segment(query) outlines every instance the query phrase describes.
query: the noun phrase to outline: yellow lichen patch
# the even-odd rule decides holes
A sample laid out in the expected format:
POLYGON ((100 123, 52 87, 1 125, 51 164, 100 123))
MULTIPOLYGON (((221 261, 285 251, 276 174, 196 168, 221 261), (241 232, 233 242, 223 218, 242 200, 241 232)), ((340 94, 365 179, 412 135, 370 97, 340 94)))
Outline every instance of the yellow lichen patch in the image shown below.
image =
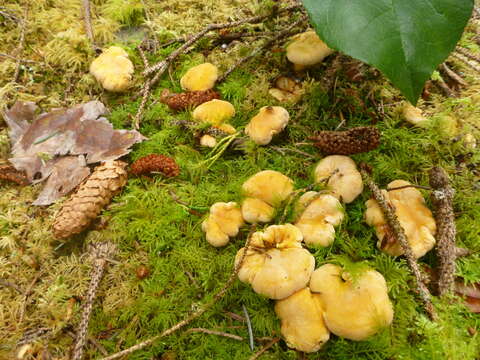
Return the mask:
MULTIPOLYGON (((283 299, 306 286, 314 269, 315 261, 313 256, 306 250, 301 247, 302 235, 299 229, 290 224, 269 226, 264 232, 255 232, 252 236, 250 245, 238 274, 239 280, 250 284, 255 292, 273 299, 283 299)), ((238 251, 235 261, 237 265, 246 249, 242 248, 238 251)))
POLYGON ((364 271, 357 279, 353 280, 350 274, 343 272, 339 266, 331 264, 325 264, 313 272, 310 282, 310 288, 313 293, 318 293, 324 309, 324 318, 327 328, 333 333, 338 336, 357 341, 364 340, 373 335, 383 328, 391 324, 393 317, 393 308, 389 298, 385 280, 381 274, 373 270, 364 271))
POLYGON ((212 89, 218 77, 218 70, 216 66, 210 63, 205 63, 198 65, 191 68, 184 74, 180 81, 181 86, 184 90, 191 91, 202 91, 212 89))
MULTIPOLYGON (((435 241, 434 235, 436 231, 436 224, 431 212, 425 205, 425 201, 421 193, 415 188, 410 187, 391 191, 382 190, 382 193, 395 210, 396 215, 405 232, 408 241, 413 253, 416 258, 420 258, 433 248, 435 241)), ((371 199, 366 202, 367 209, 365 213, 365 219, 368 224, 375 227, 378 240, 377 245, 382 251, 394 256, 398 256, 403 254, 403 250, 390 230, 387 224, 382 211, 374 199, 371 199)), ((395 180, 388 184, 388 188, 393 188, 411 185, 409 182, 402 180, 395 180)))
POLYGON ((281 322, 281 332, 289 347, 305 352, 313 352, 317 351, 328 341, 330 333, 326 327, 323 319, 324 313, 319 296, 311 293, 310 289, 307 287, 282 300, 276 301, 275 307, 275 311, 281 322))
POLYGON ((114 92, 121 92, 127 90, 131 85, 132 74, 134 70, 132 62, 128 58, 128 54, 121 47, 112 46, 104 51, 101 55, 94 60, 90 66, 90 72, 102 85, 105 89, 114 92))

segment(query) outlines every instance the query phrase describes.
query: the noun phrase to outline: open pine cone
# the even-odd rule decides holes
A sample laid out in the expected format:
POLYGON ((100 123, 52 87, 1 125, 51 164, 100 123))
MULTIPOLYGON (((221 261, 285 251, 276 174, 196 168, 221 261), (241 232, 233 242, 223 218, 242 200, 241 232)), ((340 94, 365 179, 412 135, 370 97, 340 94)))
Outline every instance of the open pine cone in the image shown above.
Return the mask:
POLYGON ((130 170, 134 175, 138 175, 147 174, 153 172, 158 172, 162 173, 165 177, 174 177, 179 175, 179 167, 173 158, 164 155, 158 154, 150 154, 135 161, 131 166, 130 170))
POLYGON ((379 146, 380 142, 380 132, 376 127, 372 126, 350 128, 348 131, 322 131, 309 139, 315 141, 314 145, 327 154, 348 155, 371 151, 379 146))
POLYGON ((205 102, 215 99, 220 99, 220 94, 212 89, 201 91, 192 91, 180 93, 172 93, 167 89, 162 91, 160 99, 161 102, 167 105, 173 110, 177 111, 184 110, 190 107, 195 107, 205 102))

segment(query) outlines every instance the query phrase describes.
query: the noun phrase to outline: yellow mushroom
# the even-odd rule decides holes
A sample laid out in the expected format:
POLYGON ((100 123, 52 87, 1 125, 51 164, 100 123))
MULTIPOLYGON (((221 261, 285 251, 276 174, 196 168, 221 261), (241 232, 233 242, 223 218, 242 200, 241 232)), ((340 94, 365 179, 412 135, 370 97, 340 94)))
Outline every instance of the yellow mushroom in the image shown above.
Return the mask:
POLYGON ((281 132, 287 126, 289 119, 289 115, 287 110, 279 106, 267 106, 261 108, 258 114, 252 118, 245 128, 245 132, 256 144, 265 145, 271 142, 273 136, 281 132))
MULTIPOLYGON (((306 286, 314 269, 315 259, 301 244, 303 237, 299 229, 290 223, 283 225, 273 225, 266 228, 263 232, 259 231, 252 234, 250 245, 245 256, 244 261, 238 273, 239 279, 243 282, 251 284, 254 291, 271 299, 281 300, 306 286)), ((246 248, 241 248, 237 253, 235 261, 237 266, 246 248)))
POLYGON ((227 121, 235 115, 235 110, 232 104, 226 101, 214 99, 197 106, 194 110, 192 114, 194 119, 200 122, 205 122, 214 125, 218 126, 227 121))
MULTIPOLYGON (((434 235, 436 231, 436 226, 435 221, 431 212, 425 205, 425 201, 422 195, 417 189, 411 187, 391 191, 381 190, 389 204, 395 209, 395 213, 400 223, 405 231, 406 236, 415 258, 420 258, 433 248, 435 241, 434 235)), ((366 203, 365 219, 368 225, 375 227, 376 233, 378 239, 377 246, 383 251, 394 256, 398 256, 403 254, 403 250, 388 226, 381 210, 377 203, 374 199, 370 199, 366 203)), ((395 180, 388 184, 388 188, 395 188, 410 185, 409 182, 402 180, 395 180)))
POLYGON ((133 63, 129 60, 128 55, 124 49, 116 46, 112 46, 104 51, 90 64, 90 72, 101 84, 106 90, 114 92, 123 92, 131 86, 132 75, 134 70, 133 63))
POLYGON ((269 94, 277 100, 281 102, 291 102, 295 103, 300 99, 304 92, 300 83, 291 78, 283 76, 281 76, 276 79, 275 83, 275 87, 269 89, 269 94))
POLYGON ((244 224, 242 215, 237 203, 233 202, 223 203, 225 202, 218 202, 211 206, 208 218, 202 223, 202 229, 206 234, 206 238, 209 243, 216 247, 224 246, 229 242, 229 238, 237 235, 240 227, 244 224))
POLYGON ((310 353, 317 351, 328 341, 330 333, 326 327, 323 318, 324 312, 318 295, 311 293, 310 289, 307 287, 282 300, 276 301, 275 307, 275 311, 281 322, 281 332, 288 346, 297 350, 310 353))
POLYGON ((310 191, 302 195, 298 201, 298 206, 300 215, 295 224, 301 231, 303 235, 305 243, 309 246, 321 246, 326 247, 333 243, 335 236, 335 231, 334 227, 339 225, 343 219, 344 213, 341 203, 334 196, 327 194, 321 194, 314 191, 310 191))
POLYGON ((201 146, 213 148, 214 147, 217 145, 217 142, 215 138, 210 135, 206 134, 200 138, 200 144, 201 146))
POLYGON ((274 215, 274 208, 278 206, 283 201, 293 192, 293 181, 289 178, 279 172, 271 170, 265 170, 255 174, 246 181, 242 186, 243 193, 246 197, 242 204, 242 213, 246 221, 251 223, 264 222, 268 222, 272 220, 274 215))
POLYGON ((315 180, 317 183, 326 182, 326 184, 332 191, 333 195, 345 203, 351 203, 356 197, 362 193, 363 189, 363 184, 361 175, 357 169, 355 162, 347 156, 339 155, 332 155, 324 158, 319 162, 315 169, 315 180))
POLYGON ((366 270, 355 278, 342 270, 339 266, 331 264, 325 264, 313 272, 310 282, 310 288, 313 293, 318 293, 324 310, 324 318, 327 328, 333 333, 338 336, 357 341, 364 340, 373 335, 383 328, 391 324, 393 317, 393 308, 388 295, 386 282, 382 275, 374 270, 366 270))
POLYGON ((184 74, 180 81, 181 86, 184 90, 191 91, 202 91, 212 89, 218 77, 218 70, 216 66, 210 63, 204 63, 199 65, 198 65, 191 68, 184 74))
POLYGON ((311 30, 300 34, 295 35, 292 39, 293 41, 286 47, 287 56, 288 60, 294 64, 296 70, 302 70, 303 68, 317 64, 323 61, 323 59, 333 53, 333 50, 328 47, 318 36, 315 31, 311 30))
POLYGON ((409 102, 406 102, 403 107, 402 110, 402 114, 404 119, 411 124, 414 125, 422 127, 426 125, 428 123, 428 119, 423 116, 422 110, 414 106, 409 102))

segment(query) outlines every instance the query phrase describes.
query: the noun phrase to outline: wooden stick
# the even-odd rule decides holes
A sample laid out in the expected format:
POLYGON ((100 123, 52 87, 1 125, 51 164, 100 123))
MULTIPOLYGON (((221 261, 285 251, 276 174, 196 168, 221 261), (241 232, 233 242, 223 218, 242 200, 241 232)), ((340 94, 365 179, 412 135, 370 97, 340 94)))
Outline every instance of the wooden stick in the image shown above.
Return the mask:
POLYGON ((240 336, 228 333, 213 330, 202 328, 191 328, 187 330, 186 329, 185 333, 198 332, 214 335, 230 338, 239 341, 244 341, 244 338, 240 337, 240 336))
POLYGON ((436 241, 437 239, 437 245, 436 249, 439 260, 439 274, 438 287, 439 295, 445 295, 453 290, 455 275, 455 268, 456 252, 455 243, 456 233, 455 218, 452 205, 455 192, 453 188, 450 186, 448 177, 444 169, 440 167, 434 167, 429 171, 430 184, 434 190, 431 194, 432 203, 434 207, 434 211, 437 228, 436 241))
POLYGON ((364 168, 369 165, 361 164, 360 169, 361 174, 365 183, 371 191, 386 219, 388 225, 392 230, 405 255, 409 267, 416 280, 417 290, 420 297, 424 305, 425 310, 432 321, 436 320, 437 316, 431 300, 431 294, 423 281, 423 277, 420 270, 407 239, 405 232, 391 206, 387 201, 381 191, 364 168))
POLYGON ((464 86, 468 86, 468 83, 459 75, 456 72, 449 68, 447 64, 442 62, 441 67, 449 77, 458 83, 459 85, 464 86))
POLYGON ((454 52, 452 52, 451 55, 452 56, 459 60, 472 69, 478 72, 480 72, 480 67, 477 63, 470 61, 467 57, 460 53, 454 52))
POLYGON ((210 302, 201 307, 193 313, 188 316, 183 320, 168 329, 157 335, 126 349, 103 358, 100 360, 114 360, 142 349, 151 345, 161 338, 168 336, 187 325, 202 315, 219 301, 223 297, 234 282, 246 256, 249 245, 250 247, 251 236, 255 230, 255 226, 252 226, 245 244, 245 249, 238 263, 234 268, 228 280, 222 288, 213 298, 210 302))
POLYGON ((94 38, 94 34, 92 29, 90 4, 89 0, 82 0, 83 14, 84 23, 85 27, 86 34, 95 52, 98 48, 95 44, 94 38))

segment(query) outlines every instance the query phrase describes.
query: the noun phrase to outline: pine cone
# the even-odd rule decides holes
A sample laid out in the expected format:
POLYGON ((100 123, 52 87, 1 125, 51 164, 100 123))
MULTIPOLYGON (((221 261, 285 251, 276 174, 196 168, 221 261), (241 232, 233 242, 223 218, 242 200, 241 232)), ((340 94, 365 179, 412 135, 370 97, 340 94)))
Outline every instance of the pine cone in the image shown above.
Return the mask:
POLYGON ((135 161, 131 166, 130 171, 135 175, 147 174, 153 172, 161 172, 164 176, 169 177, 174 177, 178 175, 180 170, 178 165, 173 158, 164 155, 158 154, 150 154, 135 161))
POLYGON ((25 173, 22 171, 16 170, 13 166, 9 165, 0 165, 0 180, 5 180, 17 183, 19 185, 25 186, 29 184, 29 182, 27 178, 25 173))
POLYGON ((170 93, 168 89, 162 91, 160 99, 161 102, 167 105, 173 110, 179 111, 184 110, 190 107, 195 107, 205 102, 209 101, 213 99, 219 99, 220 97, 219 93, 211 89, 203 91, 193 91, 175 94, 176 93, 170 93))
POLYGON ((81 184, 79 188, 63 206, 60 211, 56 216, 53 225, 53 229, 54 237, 58 239, 67 238, 84 230, 90 225, 91 221, 97 217, 105 205, 107 205, 115 195, 119 193, 127 181, 126 163, 119 161, 107 161, 96 168, 89 178, 85 182, 81 184))
POLYGON ((316 136, 309 139, 316 141, 314 145, 322 150, 322 152, 329 154, 348 155, 371 151, 379 146, 380 142, 380 132, 376 127, 370 126, 358 127, 345 131, 322 131, 316 136))

